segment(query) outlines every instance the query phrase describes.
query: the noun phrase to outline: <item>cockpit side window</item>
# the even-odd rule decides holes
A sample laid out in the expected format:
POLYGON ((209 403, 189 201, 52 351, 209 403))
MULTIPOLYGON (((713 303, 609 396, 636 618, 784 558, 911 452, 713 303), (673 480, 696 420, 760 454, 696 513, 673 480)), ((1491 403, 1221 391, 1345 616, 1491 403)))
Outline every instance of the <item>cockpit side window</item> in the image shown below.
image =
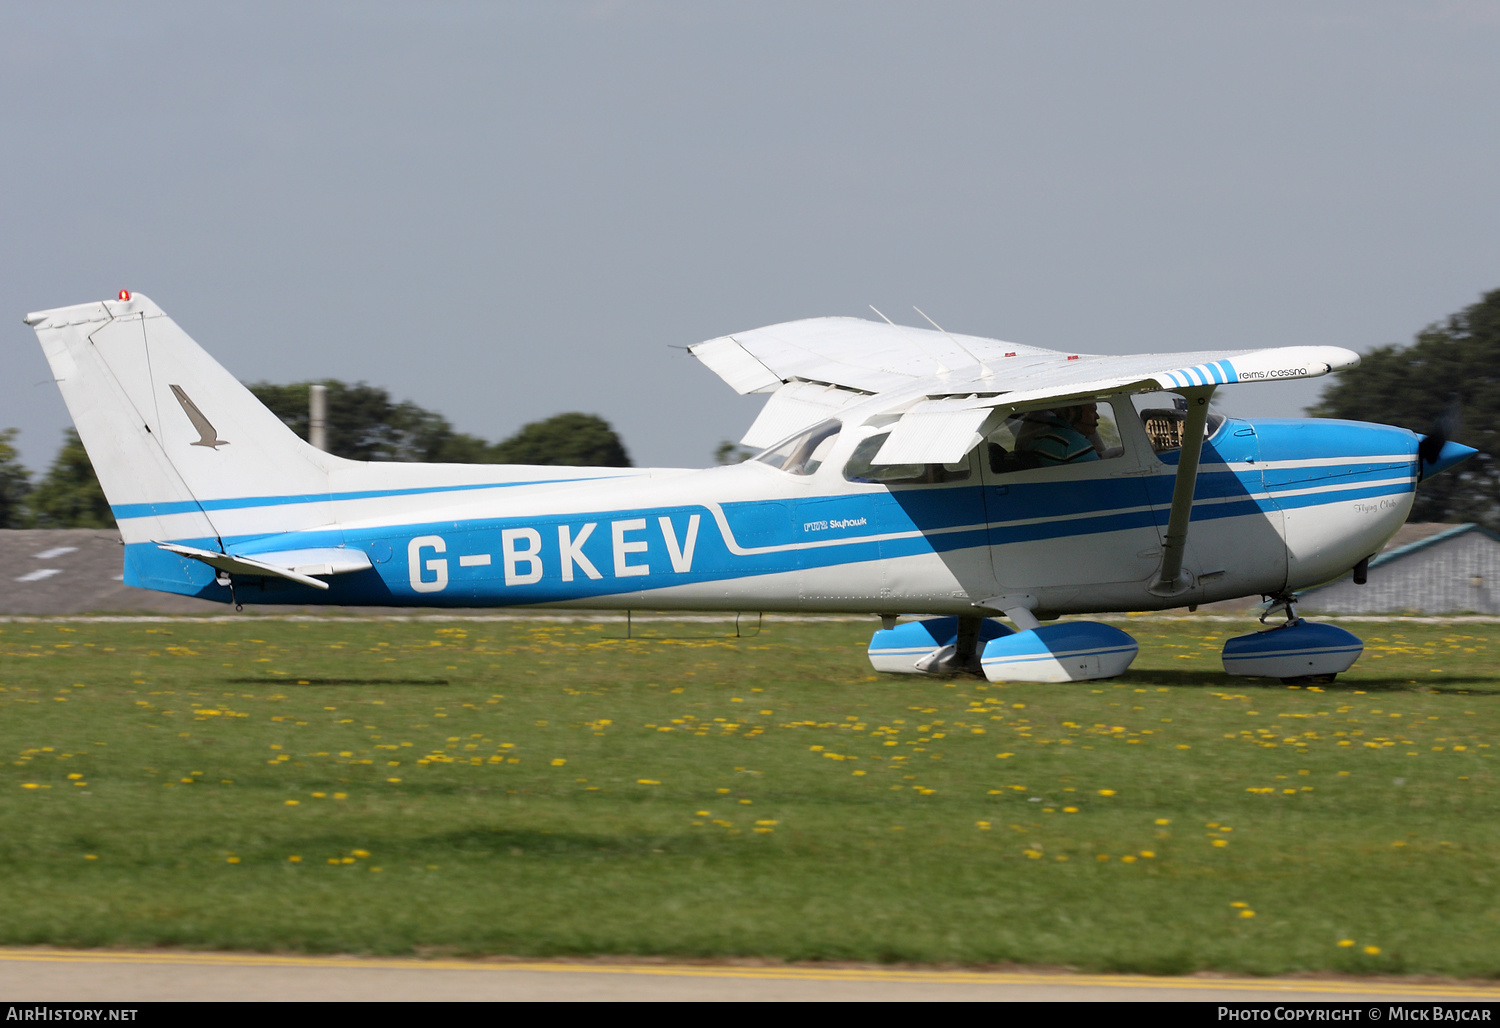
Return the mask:
POLYGON ((1089 402, 1046 409, 1015 412, 987 434, 985 447, 991 472, 1001 474, 1037 468, 1082 464, 1118 458, 1124 452, 1112 404, 1105 402, 1089 402))
MULTIPOLYGON (((1187 399, 1175 393, 1158 392, 1133 395, 1132 400, 1138 412, 1147 436, 1155 453, 1160 454, 1180 449, 1184 434, 1187 409, 1187 399)), ((1225 415, 1210 410, 1204 438, 1212 437, 1226 421, 1225 415)))
POLYGON ((936 484, 967 480, 971 474, 969 457, 952 464, 921 464, 875 465, 871 463, 889 436, 890 432, 880 432, 866 439, 859 444, 845 465, 843 477, 852 482, 887 484, 936 484))
POLYGON ((833 448, 842 425, 838 420, 828 420, 789 438, 754 457, 754 461, 764 463, 794 475, 805 476, 815 473, 833 448))

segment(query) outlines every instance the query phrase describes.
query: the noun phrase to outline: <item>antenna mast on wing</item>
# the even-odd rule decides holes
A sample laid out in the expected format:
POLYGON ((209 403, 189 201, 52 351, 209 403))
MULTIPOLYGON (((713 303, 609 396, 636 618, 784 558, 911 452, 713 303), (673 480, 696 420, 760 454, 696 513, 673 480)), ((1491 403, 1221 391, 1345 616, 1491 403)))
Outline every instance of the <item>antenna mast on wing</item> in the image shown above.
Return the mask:
MULTIPOLYGON (((920 339, 915 339, 918 345, 937 366, 939 374, 950 374, 951 370, 920 341, 920 339)), ((869 308, 893 327, 900 329, 902 326, 898 326, 880 311, 871 304, 869 308)))
POLYGON ((988 378, 993 376, 993 370, 987 366, 983 360, 952 336, 919 308, 913 305, 913 309, 931 324, 977 364, 981 371, 981 377, 988 378))

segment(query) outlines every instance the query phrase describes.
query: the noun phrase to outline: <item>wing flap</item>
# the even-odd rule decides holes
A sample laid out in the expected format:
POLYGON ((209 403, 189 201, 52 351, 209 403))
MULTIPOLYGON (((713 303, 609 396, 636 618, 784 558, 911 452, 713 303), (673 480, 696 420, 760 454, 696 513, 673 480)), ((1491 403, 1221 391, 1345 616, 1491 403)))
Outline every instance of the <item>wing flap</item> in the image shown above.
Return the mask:
POLYGON ((773 393, 751 427, 741 439, 741 444, 758 449, 768 447, 832 416, 840 410, 867 397, 867 394, 831 386, 795 381, 783 385, 773 393))
POLYGON ((885 442, 872 460, 873 465, 914 464, 945 464, 959 462, 979 441, 978 430, 991 413, 989 408, 956 409, 940 406, 943 400, 919 405, 907 413, 898 421, 885 442))

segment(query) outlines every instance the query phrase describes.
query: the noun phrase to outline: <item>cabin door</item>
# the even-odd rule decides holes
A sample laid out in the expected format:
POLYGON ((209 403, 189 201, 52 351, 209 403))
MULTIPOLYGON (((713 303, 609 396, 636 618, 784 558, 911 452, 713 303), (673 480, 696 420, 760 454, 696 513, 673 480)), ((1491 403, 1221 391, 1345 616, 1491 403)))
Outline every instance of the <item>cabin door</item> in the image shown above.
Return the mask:
POLYGON ((1125 397, 1106 402, 1017 413, 990 430, 980 448, 991 559, 1001 593, 1028 593, 1039 589, 1058 590, 1046 602, 1088 607, 1093 597, 1082 595, 1092 589, 1100 602, 1096 609, 1112 609, 1111 595, 1124 592, 1119 586, 1147 581, 1160 563, 1161 539, 1146 483, 1156 462, 1136 422, 1118 420, 1117 410, 1135 417, 1125 397))

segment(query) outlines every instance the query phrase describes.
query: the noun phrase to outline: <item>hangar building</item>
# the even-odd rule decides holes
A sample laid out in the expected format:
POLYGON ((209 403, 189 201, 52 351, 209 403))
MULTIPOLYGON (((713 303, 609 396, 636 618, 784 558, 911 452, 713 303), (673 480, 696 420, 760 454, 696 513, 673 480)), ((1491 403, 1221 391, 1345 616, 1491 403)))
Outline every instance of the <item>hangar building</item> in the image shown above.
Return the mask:
POLYGON ((1355 585, 1349 575, 1301 595, 1301 609, 1306 612, 1354 614, 1447 613, 1500 614, 1500 536, 1474 523, 1456 525, 1419 523, 1404 526, 1381 553, 1370 561, 1366 585, 1355 585))

